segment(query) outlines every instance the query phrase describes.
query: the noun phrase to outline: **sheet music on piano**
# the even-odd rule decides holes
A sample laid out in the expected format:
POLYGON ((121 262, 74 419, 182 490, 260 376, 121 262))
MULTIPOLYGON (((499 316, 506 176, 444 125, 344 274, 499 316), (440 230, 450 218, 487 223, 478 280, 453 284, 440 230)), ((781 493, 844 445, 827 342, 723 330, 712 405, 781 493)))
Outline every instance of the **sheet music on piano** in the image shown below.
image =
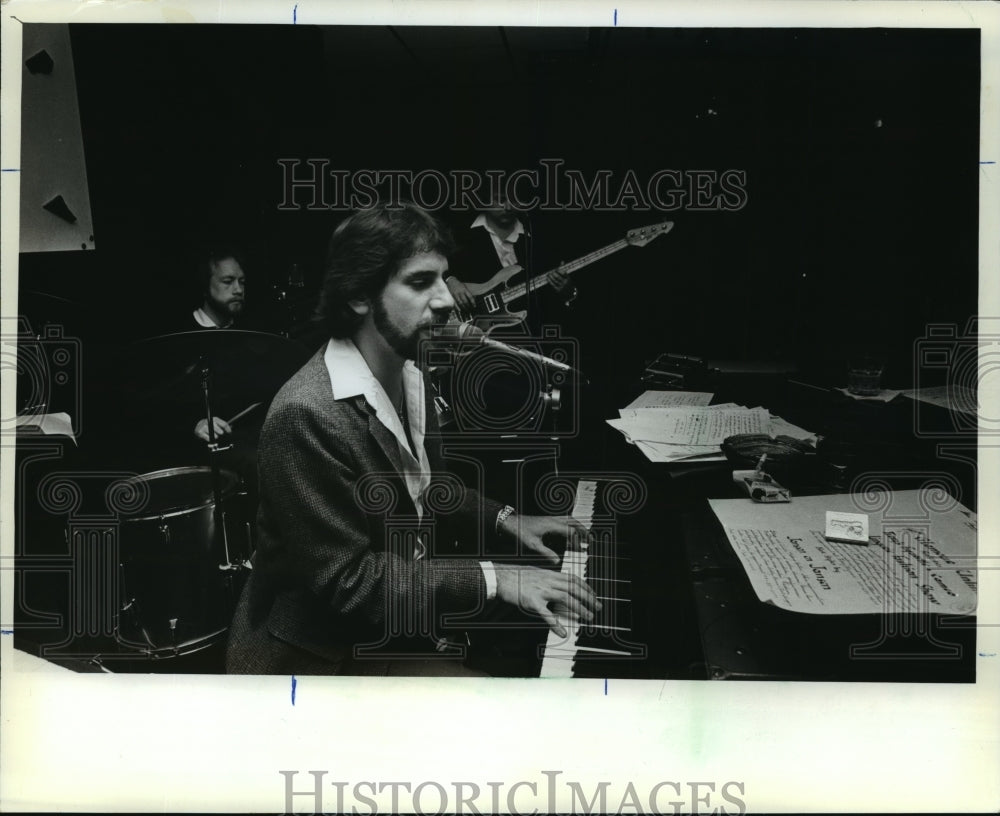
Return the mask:
MULTIPOLYGON (((726 458, 720 447, 726 438, 740 434, 765 434, 770 436, 787 435, 814 445, 818 442, 816 435, 790 423, 761 407, 750 408, 730 403, 713 405, 683 404, 641 405, 642 402, 655 401, 657 392, 645 392, 654 396, 636 401, 640 406, 633 405, 619 410, 619 418, 606 419, 607 424, 622 433, 628 442, 637 446, 650 461, 664 463, 722 461, 726 458)), ((699 398, 712 395, 699 392, 674 392, 685 397, 699 398)))
POLYGON ((874 502, 870 494, 840 494, 796 497, 790 504, 753 505, 745 499, 709 499, 710 504, 760 600, 791 612, 827 615, 852 614, 931 613, 962 615, 975 613, 977 602, 977 546, 978 516, 942 490, 933 504, 924 490, 898 490, 877 494, 882 501, 874 502), (825 537, 826 512, 854 513, 867 508, 871 526, 869 540, 859 543, 845 543, 825 537))

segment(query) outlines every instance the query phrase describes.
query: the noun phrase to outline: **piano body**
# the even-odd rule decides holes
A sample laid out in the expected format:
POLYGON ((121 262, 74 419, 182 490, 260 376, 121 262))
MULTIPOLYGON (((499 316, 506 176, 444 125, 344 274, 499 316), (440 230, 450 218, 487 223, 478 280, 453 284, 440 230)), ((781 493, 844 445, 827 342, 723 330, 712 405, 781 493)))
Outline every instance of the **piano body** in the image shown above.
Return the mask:
MULTIPOLYGON (((511 499, 516 506, 531 506, 530 512, 572 515, 591 530, 593 540, 584 552, 566 551, 560 569, 586 579, 605 606, 594 621, 583 626, 572 620, 568 638, 559 638, 538 621, 507 641, 504 657, 486 669, 494 675, 699 680, 722 679, 967 683, 975 681, 976 618, 928 614, 819 616, 785 611, 759 601, 708 502, 708 497, 735 497, 729 463, 721 462, 666 467, 649 462, 609 427, 591 423, 587 434, 565 442, 546 473, 518 473, 521 494, 511 499), (521 502, 546 493, 545 479, 559 480, 571 497, 560 502, 521 502)), ((799 422, 844 437, 844 430, 830 421, 844 422, 844 407, 827 397, 799 422)), ((789 485, 800 494, 836 492, 818 472, 789 485)), ((943 461, 914 456, 911 461, 889 462, 906 478, 926 472, 928 460, 941 470, 943 461)), ((952 466, 966 496, 975 496, 975 474, 958 462, 952 466)), ((797 418, 792 409, 803 402, 794 391, 795 401, 783 405, 773 394, 759 402, 776 405, 776 412, 797 418)), ((884 466, 885 450, 879 447, 866 467, 884 466)), ((901 423, 897 416, 884 418, 890 430, 901 423)))

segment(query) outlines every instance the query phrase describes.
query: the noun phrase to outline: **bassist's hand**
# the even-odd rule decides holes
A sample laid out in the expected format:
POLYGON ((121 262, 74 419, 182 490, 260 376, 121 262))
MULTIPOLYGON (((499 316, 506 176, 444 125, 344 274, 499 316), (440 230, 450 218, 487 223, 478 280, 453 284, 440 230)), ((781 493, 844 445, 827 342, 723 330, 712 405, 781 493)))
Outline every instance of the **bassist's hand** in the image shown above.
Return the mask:
POLYGON ((557 293, 561 293, 565 289, 569 282, 569 274, 565 272, 562 265, 559 267, 551 271, 549 275, 550 284, 557 293))
POLYGON ((467 286, 464 283, 453 276, 449 276, 445 281, 459 310, 460 311, 469 315, 473 314, 475 310, 475 302, 473 297, 467 286))

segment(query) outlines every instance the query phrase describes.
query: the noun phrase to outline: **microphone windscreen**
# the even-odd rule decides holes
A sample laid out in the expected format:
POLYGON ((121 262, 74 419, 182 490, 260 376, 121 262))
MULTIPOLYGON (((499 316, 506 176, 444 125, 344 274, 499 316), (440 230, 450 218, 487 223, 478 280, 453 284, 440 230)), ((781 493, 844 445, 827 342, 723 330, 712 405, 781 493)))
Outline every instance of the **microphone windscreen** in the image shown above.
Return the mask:
POLYGON ((466 323, 462 323, 458 328, 458 338, 465 340, 477 340, 485 337, 485 333, 481 329, 468 322, 466 323))

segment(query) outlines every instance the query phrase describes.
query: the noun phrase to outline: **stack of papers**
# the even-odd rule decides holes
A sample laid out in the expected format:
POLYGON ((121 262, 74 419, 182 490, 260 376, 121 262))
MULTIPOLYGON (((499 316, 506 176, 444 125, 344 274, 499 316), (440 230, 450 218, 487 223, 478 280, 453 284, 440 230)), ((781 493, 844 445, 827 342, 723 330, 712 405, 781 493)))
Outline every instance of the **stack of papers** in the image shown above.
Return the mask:
POLYGON ((708 406, 713 394, 700 392, 647 391, 634 402, 619 411, 620 418, 607 420, 608 424, 623 433, 628 441, 635 444, 652 462, 700 461, 717 461, 726 459, 720 446, 727 437, 739 434, 785 435, 815 443, 816 436, 773 415, 761 407, 751 409, 733 404, 708 406))

